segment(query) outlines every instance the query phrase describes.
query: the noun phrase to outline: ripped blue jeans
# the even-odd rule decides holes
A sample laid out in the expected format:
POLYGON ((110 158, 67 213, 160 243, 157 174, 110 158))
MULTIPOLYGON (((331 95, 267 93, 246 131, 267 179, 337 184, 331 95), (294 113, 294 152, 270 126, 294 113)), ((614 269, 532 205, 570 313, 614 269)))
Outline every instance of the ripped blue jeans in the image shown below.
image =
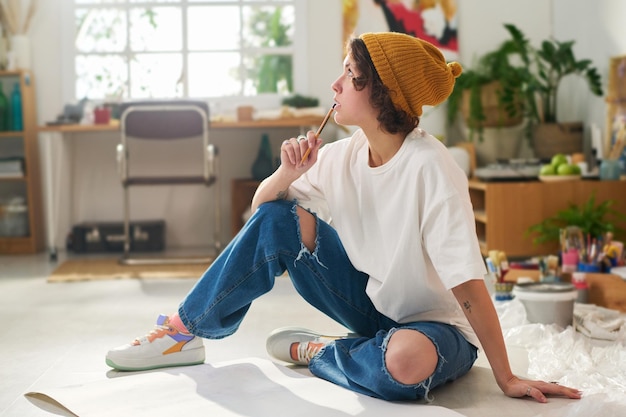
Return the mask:
POLYGON ((476 359, 477 351, 454 327, 442 323, 430 322, 397 323, 377 311, 365 293, 368 276, 353 267, 335 230, 325 222, 317 219, 316 247, 312 255, 301 242, 299 223, 295 203, 287 201, 276 201, 262 204, 241 230, 206 271, 178 308, 183 322, 192 333, 203 338, 218 339, 231 335, 236 331, 254 300, 272 289, 276 278, 287 270, 297 292, 309 303, 359 336, 338 340, 329 344, 310 361, 309 368, 314 375, 359 393, 391 401, 428 398, 429 391, 468 372, 476 359), (392 378, 385 365, 385 352, 390 336, 399 329, 414 329, 426 335, 435 345, 440 359, 435 371, 427 380, 415 385, 402 384, 392 378))

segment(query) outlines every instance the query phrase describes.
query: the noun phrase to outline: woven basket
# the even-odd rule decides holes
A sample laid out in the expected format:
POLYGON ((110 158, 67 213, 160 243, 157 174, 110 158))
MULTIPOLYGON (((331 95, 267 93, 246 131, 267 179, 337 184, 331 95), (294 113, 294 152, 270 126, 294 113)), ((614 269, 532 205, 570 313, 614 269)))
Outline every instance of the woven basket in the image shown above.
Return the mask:
POLYGON ((481 87, 481 101, 486 120, 479 124, 469 118, 470 112, 470 104, 471 90, 467 90, 463 91, 461 106, 461 112, 466 123, 470 128, 487 127, 508 127, 520 124, 523 120, 521 113, 514 117, 509 116, 506 110, 499 104, 498 92, 501 85, 497 80, 481 87))
POLYGON ((535 157, 544 160, 551 159, 555 154, 560 153, 568 155, 575 153, 579 153, 583 151, 583 122, 571 122, 569 123, 544 123, 536 126, 533 137, 533 146, 535 157))

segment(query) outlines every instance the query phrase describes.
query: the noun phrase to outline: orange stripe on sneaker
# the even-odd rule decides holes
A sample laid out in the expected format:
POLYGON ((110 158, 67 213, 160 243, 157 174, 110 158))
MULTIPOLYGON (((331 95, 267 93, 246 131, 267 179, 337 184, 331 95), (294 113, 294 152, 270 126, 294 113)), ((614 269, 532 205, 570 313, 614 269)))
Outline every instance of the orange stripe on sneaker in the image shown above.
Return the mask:
POLYGON ((163 352, 164 355, 172 353, 180 352, 185 344, 186 344, 186 341, 180 341, 168 349, 163 352))

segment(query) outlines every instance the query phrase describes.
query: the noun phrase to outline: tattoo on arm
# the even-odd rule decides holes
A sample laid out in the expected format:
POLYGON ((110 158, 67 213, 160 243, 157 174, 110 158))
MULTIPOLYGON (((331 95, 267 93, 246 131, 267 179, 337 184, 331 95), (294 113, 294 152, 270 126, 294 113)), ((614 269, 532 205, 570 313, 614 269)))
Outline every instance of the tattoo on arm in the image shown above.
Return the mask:
POLYGON ((277 193, 277 199, 284 200, 287 196, 287 192, 286 190, 282 190, 277 193))
POLYGON ((471 313, 471 305, 469 301, 464 301, 463 304, 464 308, 468 311, 467 312, 471 313))

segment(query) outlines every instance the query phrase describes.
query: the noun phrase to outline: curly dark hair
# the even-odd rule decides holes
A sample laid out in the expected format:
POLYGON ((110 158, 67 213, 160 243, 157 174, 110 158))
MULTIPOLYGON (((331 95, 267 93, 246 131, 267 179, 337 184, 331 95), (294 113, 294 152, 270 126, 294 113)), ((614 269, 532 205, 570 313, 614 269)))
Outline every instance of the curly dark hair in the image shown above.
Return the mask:
POLYGON ((380 111, 377 119, 381 125, 382 129, 391 134, 402 133, 406 135, 416 128, 419 123, 419 117, 409 115, 407 112, 395 107, 391 99, 391 94, 395 94, 384 85, 375 68, 366 46, 363 40, 358 38, 351 38, 348 42, 346 50, 353 58, 359 73, 358 77, 353 78, 353 84, 358 91, 362 90, 370 84, 371 88, 370 104, 376 109, 380 111))

